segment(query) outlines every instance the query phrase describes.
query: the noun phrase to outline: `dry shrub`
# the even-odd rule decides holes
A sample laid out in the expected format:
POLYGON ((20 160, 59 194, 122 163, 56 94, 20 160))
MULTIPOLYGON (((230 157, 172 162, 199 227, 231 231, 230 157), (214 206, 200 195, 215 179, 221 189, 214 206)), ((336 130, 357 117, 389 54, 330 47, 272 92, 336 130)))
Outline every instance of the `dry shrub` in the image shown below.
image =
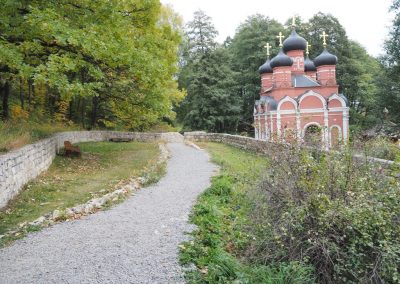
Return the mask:
POLYGON ((322 283, 397 283, 400 278, 400 194, 399 183, 396 179, 385 176, 375 165, 355 163, 350 152, 332 153, 313 152, 293 148, 271 153, 271 167, 258 187, 250 196, 253 201, 251 230, 254 238, 247 251, 247 256, 253 261, 264 264, 297 261, 312 265, 315 269, 316 278, 322 283))

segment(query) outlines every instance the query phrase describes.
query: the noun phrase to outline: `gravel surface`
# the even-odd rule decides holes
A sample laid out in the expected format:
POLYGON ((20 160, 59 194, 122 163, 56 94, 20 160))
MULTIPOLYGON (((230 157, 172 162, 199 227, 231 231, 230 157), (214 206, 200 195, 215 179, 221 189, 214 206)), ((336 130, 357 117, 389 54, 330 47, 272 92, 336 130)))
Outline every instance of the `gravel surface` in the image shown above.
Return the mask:
POLYGON ((121 204, 109 210, 97 213, 77 221, 62 223, 30 235, 11 246, 0 250, 0 283, 183 283, 182 271, 178 263, 178 245, 188 237, 184 233, 193 229, 187 222, 189 213, 198 195, 210 185, 210 178, 216 169, 205 152, 179 143, 168 144, 172 156, 168 162, 167 173, 156 185, 143 189, 121 204))

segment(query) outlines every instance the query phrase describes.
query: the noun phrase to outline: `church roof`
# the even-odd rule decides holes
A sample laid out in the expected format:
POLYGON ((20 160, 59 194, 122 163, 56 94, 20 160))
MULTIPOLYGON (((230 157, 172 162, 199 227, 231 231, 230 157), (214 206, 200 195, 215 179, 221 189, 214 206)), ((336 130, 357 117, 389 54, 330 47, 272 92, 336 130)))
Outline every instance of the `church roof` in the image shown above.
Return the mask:
POLYGON ((271 73, 273 72, 272 68, 270 64, 271 61, 268 59, 264 64, 259 67, 259 73, 262 74, 267 73, 271 73))
POLYGON ((320 86, 320 84, 316 81, 310 77, 305 75, 296 75, 292 76, 292 83, 293 87, 311 87, 320 86))
POLYGON ((336 56, 330 53, 329 52, 325 47, 323 51, 319 56, 318 56, 314 59, 314 63, 316 67, 318 67, 324 65, 336 65, 338 60, 336 56))
POLYGON ((314 62, 307 56, 304 62, 305 71, 307 72, 308 71, 316 71, 316 68, 314 62))
POLYGON ((280 49, 279 53, 271 60, 270 64, 272 68, 286 66, 292 66, 293 62, 293 60, 288 56, 284 53, 282 49, 280 49))
POLYGON ((283 42, 283 50, 286 52, 293 50, 305 50, 307 46, 307 41, 302 37, 298 35, 294 29, 293 29, 290 36, 283 42))
POLYGON ((266 106, 266 110, 270 111, 273 110, 277 110, 278 103, 272 97, 268 96, 262 96, 261 95, 260 100, 256 100, 255 104, 258 105, 262 104, 266 106))

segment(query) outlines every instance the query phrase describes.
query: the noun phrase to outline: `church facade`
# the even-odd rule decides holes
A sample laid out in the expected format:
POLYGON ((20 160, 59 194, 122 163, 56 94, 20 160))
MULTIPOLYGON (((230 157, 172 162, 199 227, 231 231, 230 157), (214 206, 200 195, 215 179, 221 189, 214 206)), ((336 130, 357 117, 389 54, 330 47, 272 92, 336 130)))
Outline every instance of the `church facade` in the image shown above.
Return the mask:
POLYGON ((337 57, 327 51, 325 31, 321 36, 324 42, 324 51, 312 61, 308 56, 309 45, 305 39, 298 35, 293 27, 292 34, 282 42, 283 37, 281 33, 277 36, 280 41, 280 52, 273 58, 269 60, 269 44, 266 45, 268 57, 267 61, 258 69, 261 76, 261 84, 260 99, 255 101, 254 117, 255 138, 274 142, 317 144, 326 149, 339 147, 347 142, 349 131, 349 111, 348 102, 345 96, 339 93, 339 87, 336 81, 336 71, 337 57))

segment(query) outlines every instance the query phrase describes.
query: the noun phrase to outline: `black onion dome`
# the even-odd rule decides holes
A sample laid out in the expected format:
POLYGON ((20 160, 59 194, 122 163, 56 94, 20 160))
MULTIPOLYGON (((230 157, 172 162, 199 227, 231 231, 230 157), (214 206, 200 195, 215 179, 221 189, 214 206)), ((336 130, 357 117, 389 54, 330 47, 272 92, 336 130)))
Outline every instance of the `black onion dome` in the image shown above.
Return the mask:
POLYGON ((297 34, 295 30, 292 30, 291 34, 283 43, 283 50, 286 52, 293 50, 305 50, 307 46, 307 41, 302 37, 297 34))
POLYGON ((270 63, 271 68, 286 66, 292 66, 293 62, 293 60, 282 51, 284 50, 281 49, 278 54, 278 55, 273 58, 270 63))
POLYGON ((328 52, 329 51, 325 48, 324 47, 324 51, 318 56, 314 59, 314 63, 316 67, 318 67, 324 65, 336 65, 338 60, 336 56, 328 52))
POLYGON ((316 71, 316 67, 313 61, 309 59, 309 57, 307 56, 304 62, 305 72, 310 71, 316 71))
POLYGON ((259 73, 262 74, 267 73, 271 73, 273 72, 272 68, 270 64, 271 61, 268 59, 264 64, 259 67, 259 73))

